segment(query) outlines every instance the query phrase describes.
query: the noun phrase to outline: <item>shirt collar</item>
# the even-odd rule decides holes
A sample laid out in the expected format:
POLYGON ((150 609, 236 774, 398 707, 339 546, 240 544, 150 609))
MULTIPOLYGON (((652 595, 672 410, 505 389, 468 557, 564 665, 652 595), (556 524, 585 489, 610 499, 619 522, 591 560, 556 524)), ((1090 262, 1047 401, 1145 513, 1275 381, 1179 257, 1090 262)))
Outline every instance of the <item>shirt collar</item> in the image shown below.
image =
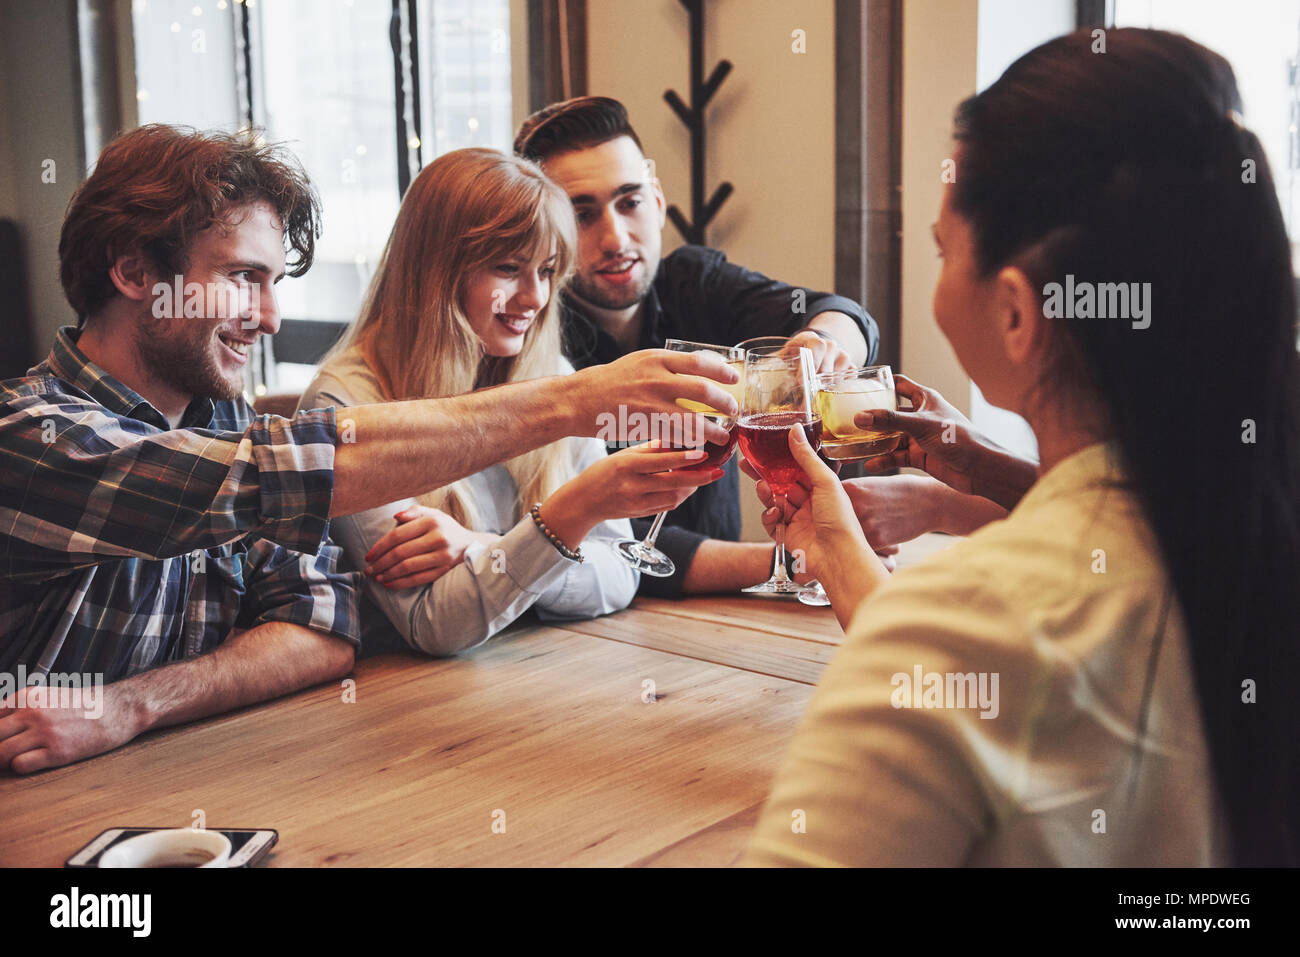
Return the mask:
MULTIPOLYGON (((562 312, 566 320, 568 345, 576 354, 575 358, 591 357, 597 361, 608 362, 624 354, 613 337, 596 323, 583 304, 566 289, 561 296, 563 307, 562 312)), ((638 349, 661 348, 665 339, 662 330, 663 309, 655 283, 652 282, 642 302, 642 319, 638 349)))
MULTIPOLYGON (((172 428, 165 416, 140 395, 93 363, 76 344, 82 331, 70 325, 59 329, 50 354, 45 364, 56 376, 67 381, 113 413, 146 422, 166 431, 172 428)), ((210 428, 214 416, 215 404, 211 398, 194 398, 186 409, 181 422, 183 428, 210 428)))
POLYGON ((1051 500, 1084 488, 1103 485, 1120 486, 1126 484, 1126 476, 1122 465, 1120 447, 1116 441, 1092 443, 1058 462, 1038 479, 1017 504, 1014 511, 1018 513, 1034 509, 1051 500))

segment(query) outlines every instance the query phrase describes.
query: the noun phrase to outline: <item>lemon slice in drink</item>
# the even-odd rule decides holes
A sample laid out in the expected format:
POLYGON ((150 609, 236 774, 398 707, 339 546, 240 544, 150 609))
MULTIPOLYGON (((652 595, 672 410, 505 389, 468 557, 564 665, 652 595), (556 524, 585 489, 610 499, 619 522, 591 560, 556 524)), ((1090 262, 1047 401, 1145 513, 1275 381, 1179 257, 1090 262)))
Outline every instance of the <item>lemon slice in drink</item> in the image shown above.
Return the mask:
POLYGON ((877 380, 864 379, 845 383, 832 391, 823 391, 818 394, 817 402, 824 428, 836 436, 863 434, 863 430, 854 425, 854 416, 860 412, 881 409, 894 410, 896 406, 895 392, 877 380))

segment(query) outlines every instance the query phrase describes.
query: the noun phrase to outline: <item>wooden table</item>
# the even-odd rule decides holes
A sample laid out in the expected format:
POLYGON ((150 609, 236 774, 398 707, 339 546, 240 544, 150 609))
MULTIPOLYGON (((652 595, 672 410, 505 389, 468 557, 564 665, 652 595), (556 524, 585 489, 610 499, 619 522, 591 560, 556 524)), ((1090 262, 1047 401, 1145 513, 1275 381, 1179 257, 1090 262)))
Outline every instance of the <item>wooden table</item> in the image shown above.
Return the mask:
POLYGON ((640 599, 624 613, 558 627, 523 623, 462 658, 441 660, 393 654, 357 663, 352 703, 343 686, 324 685, 263 705, 148 735, 110 754, 26 778, 0 775, 0 866, 57 866, 102 830, 116 826, 189 826, 201 810, 208 827, 275 827, 281 840, 267 863, 273 866, 348 866, 727 865, 739 857, 815 681, 843 636, 831 612, 784 600, 740 596, 669 601, 640 599))

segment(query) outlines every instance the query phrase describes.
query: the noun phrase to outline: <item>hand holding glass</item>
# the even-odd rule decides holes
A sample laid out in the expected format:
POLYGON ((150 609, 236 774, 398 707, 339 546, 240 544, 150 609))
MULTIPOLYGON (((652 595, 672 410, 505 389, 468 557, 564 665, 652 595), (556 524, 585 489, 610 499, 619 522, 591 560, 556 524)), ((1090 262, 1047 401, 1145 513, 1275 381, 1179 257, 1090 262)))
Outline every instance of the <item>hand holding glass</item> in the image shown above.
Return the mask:
MULTIPOLYGON (((675 563, 654 545, 668 512, 662 512, 656 518, 643 541, 623 538, 612 545, 624 561, 642 573, 657 577, 669 577, 676 572, 675 563)), ((734 453, 737 439, 736 421, 697 401, 681 398, 676 401, 683 409, 704 415, 729 431, 728 441, 722 444, 709 442, 703 447, 707 457, 685 468, 692 471, 722 468, 734 453)), ((736 348, 672 339, 668 339, 663 347, 672 351, 687 352, 709 351, 718 354, 741 373, 741 380, 735 384, 718 384, 737 400, 737 405, 741 405, 744 393, 744 351, 736 348)))

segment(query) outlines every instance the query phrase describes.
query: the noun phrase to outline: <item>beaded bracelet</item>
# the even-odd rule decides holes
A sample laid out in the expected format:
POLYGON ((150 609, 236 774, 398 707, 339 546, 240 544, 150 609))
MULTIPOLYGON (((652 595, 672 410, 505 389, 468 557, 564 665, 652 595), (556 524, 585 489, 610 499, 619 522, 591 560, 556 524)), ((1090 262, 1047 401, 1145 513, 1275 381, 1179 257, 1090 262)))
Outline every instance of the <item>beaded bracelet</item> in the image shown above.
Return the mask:
POLYGON ((531 518, 544 536, 565 558, 581 563, 585 561, 580 548, 576 551, 568 548, 543 521, 540 517, 540 503, 536 503, 528 510, 531 518))

